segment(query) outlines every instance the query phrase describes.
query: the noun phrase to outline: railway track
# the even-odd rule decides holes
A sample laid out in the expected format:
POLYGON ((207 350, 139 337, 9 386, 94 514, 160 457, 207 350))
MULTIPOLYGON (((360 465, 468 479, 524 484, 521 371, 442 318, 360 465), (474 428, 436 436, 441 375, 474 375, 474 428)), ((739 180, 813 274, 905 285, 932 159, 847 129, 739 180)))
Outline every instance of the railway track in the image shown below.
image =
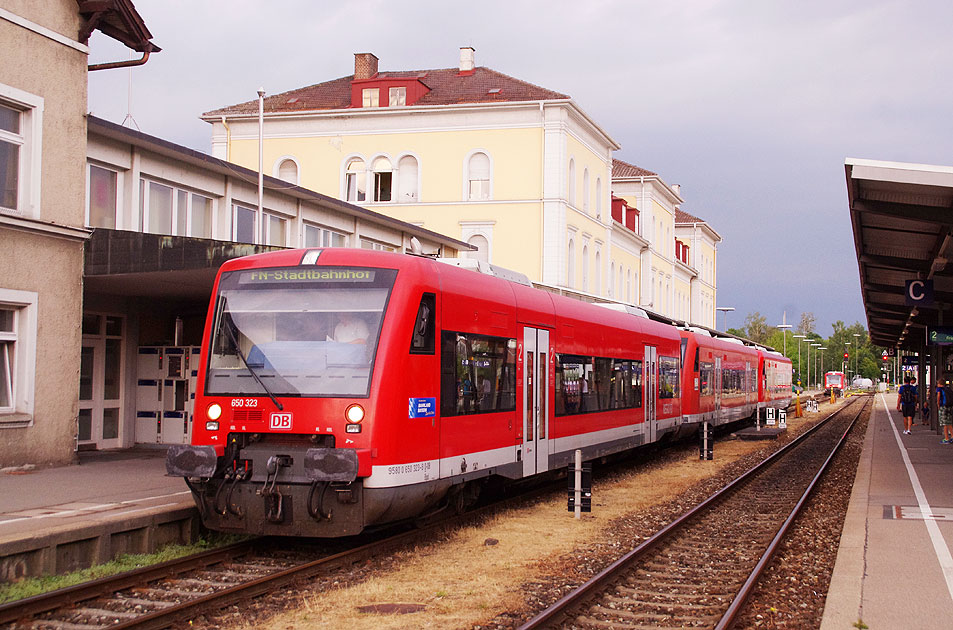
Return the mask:
POLYGON ((815 427, 629 552, 581 587, 521 626, 520 630, 547 628, 612 629, 683 628, 730 628, 798 512, 858 418, 869 406, 870 396, 851 400, 815 427))

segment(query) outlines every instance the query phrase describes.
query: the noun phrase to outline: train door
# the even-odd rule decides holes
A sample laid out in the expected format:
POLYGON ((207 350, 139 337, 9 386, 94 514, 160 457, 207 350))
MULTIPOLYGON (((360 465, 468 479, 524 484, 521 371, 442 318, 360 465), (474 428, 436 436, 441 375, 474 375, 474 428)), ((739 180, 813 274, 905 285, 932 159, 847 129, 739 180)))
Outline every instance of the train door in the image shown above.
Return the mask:
POLYGON ((523 387, 522 406, 523 412, 523 475, 527 476, 549 470, 549 428, 548 424, 549 412, 549 331, 527 327, 524 329, 522 357, 523 367, 522 383, 523 387))
POLYGON ((716 418, 720 421, 721 400, 723 389, 722 357, 715 357, 715 372, 714 395, 714 408, 716 418))
POLYGON ((657 427, 657 408, 656 410, 658 392, 657 383, 657 348, 653 346, 645 346, 644 375, 645 407, 645 436, 646 442, 653 442, 656 440, 657 427))

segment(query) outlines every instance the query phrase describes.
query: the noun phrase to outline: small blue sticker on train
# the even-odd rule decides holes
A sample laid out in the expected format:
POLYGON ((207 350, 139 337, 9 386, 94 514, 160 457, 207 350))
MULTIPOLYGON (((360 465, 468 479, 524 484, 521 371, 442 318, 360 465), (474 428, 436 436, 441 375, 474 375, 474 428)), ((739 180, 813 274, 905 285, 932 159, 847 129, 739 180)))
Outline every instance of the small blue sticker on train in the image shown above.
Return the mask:
POLYGON ((417 418, 434 417, 436 414, 436 398, 433 397, 429 398, 409 398, 409 419, 417 418))

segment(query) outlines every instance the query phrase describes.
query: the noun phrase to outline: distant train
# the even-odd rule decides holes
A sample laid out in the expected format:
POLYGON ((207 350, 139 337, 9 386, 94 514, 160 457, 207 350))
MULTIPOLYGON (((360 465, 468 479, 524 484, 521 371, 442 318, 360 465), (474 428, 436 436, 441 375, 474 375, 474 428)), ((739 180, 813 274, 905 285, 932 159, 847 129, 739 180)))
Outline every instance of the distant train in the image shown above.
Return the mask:
POLYGON ((525 277, 482 263, 342 248, 279 251, 228 261, 219 271, 208 313, 197 386, 192 444, 169 447, 168 472, 185 477, 207 527, 220 531, 277 535, 331 537, 357 534, 367 527, 471 505, 483 491, 565 467, 579 448, 587 461, 694 432, 703 421, 718 425, 750 417, 763 407, 787 407, 791 396, 791 361, 778 353, 698 328, 681 328, 650 319, 640 308, 589 304, 533 288, 525 277))
POLYGON ((841 372, 830 371, 825 373, 824 381, 825 391, 833 391, 841 394, 847 387, 847 380, 845 374, 841 372))

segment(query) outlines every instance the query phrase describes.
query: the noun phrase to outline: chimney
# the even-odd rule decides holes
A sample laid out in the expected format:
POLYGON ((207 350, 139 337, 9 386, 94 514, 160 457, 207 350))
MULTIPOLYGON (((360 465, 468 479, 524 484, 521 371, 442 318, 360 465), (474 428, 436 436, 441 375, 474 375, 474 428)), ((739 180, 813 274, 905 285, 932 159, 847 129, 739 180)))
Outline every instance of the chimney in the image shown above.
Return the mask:
POLYGON ((680 196, 680 184, 672 184, 671 188, 677 196, 680 196))
POLYGON ((378 59, 373 53, 355 53, 354 80, 370 79, 378 73, 378 59))
POLYGON ((459 72, 473 72, 475 65, 474 57, 475 49, 471 47, 460 47, 460 59, 459 72))

